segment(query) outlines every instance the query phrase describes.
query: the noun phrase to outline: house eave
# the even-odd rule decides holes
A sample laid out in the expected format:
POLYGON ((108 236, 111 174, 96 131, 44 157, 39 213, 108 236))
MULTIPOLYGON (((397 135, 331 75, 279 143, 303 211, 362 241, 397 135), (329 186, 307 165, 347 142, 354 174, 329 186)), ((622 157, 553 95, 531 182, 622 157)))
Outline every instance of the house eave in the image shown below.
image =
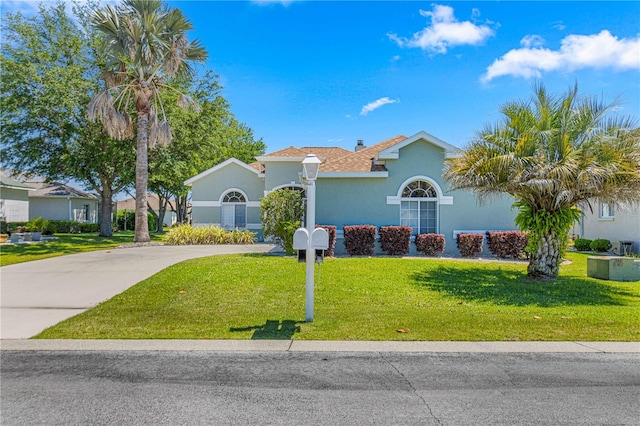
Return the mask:
POLYGON ((389 174, 387 171, 371 172, 324 172, 320 171, 318 174, 318 178, 380 178, 387 178, 389 174))

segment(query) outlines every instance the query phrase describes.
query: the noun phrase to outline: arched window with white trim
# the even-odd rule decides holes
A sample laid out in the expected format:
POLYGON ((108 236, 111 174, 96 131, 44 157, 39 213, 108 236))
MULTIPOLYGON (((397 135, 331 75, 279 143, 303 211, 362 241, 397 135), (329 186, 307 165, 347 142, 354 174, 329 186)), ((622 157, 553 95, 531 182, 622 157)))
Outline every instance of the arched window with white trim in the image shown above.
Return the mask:
POLYGON ((400 201, 400 226, 411 226, 413 235, 427 233, 437 233, 438 223, 437 217, 438 213, 438 193, 435 187, 430 183, 425 180, 417 179, 409 183, 402 189, 400 201))
POLYGON ((221 206, 222 207, 221 214, 221 224, 222 228, 227 229, 246 228, 246 198, 241 192, 235 191, 229 191, 224 195, 221 206))

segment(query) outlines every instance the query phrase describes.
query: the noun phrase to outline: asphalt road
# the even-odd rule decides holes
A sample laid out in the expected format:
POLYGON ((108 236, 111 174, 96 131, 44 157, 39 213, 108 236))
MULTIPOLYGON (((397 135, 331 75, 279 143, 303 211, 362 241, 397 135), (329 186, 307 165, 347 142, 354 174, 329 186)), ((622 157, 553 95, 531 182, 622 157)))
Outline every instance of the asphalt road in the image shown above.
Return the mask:
POLYGON ((636 425, 640 423, 640 360, 637 353, 402 353, 272 352, 153 351, 20 351, 2 350, 1 425, 265 425, 525 425, 593 424, 636 425))

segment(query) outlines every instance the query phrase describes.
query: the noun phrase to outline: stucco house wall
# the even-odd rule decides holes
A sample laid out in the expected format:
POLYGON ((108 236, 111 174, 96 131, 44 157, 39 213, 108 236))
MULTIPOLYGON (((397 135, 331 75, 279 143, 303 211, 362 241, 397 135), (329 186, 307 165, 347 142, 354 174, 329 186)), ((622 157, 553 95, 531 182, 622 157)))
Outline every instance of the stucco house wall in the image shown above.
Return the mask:
POLYGON ((98 221, 99 203, 96 199, 86 198, 56 197, 30 197, 29 208, 29 216, 31 220, 40 217, 49 220, 72 220, 80 222, 97 223, 98 221))
MULTIPOLYGON (((194 226, 209 224, 218 225, 222 222, 221 214, 224 195, 232 191, 243 193, 247 214, 246 228, 258 231, 261 227, 259 213, 259 199, 272 190, 290 186, 301 186, 302 161, 307 153, 314 153, 323 161, 316 184, 316 223, 336 226, 341 239, 344 225, 370 224, 375 226, 400 225, 416 217, 408 215, 408 206, 415 202, 430 209, 430 228, 446 236, 446 253, 457 253, 455 238, 457 232, 464 231, 513 230, 515 213, 511 208, 512 199, 505 197, 492 199, 480 205, 472 193, 465 191, 450 191, 443 177, 444 162, 447 157, 457 154, 458 149, 424 131, 410 137, 398 136, 367 148, 359 143, 355 152, 337 148, 312 147, 298 148, 292 147, 259 157, 257 163, 250 165, 231 159, 186 181, 192 188, 192 218, 194 226), (428 198, 403 198, 403 190, 415 181, 420 181, 430 189, 428 198)), ((337 241, 336 250, 340 253, 342 241, 337 241)))
POLYGON ((28 190, 26 189, 11 188, 0 186, 0 220, 8 222, 25 222, 29 220, 29 203, 28 190))
POLYGON ((633 253, 640 253, 640 206, 622 205, 617 204, 613 206, 613 211, 609 213, 609 209, 602 209, 602 203, 595 202, 593 205, 593 211, 587 207, 583 209, 584 215, 581 221, 573 227, 573 233, 583 238, 592 239, 590 240, 601 238, 608 239, 613 243, 621 241, 633 241, 633 253))
POLYGON ((225 202, 225 195, 236 192, 242 194, 246 208, 246 224, 237 228, 246 228, 261 234, 260 200, 264 195, 264 180, 259 171, 235 159, 230 159, 184 182, 192 187, 192 209, 191 218, 193 226, 220 226, 229 228, 234 226, 224 226, 222 215, 222 206, 225 202))

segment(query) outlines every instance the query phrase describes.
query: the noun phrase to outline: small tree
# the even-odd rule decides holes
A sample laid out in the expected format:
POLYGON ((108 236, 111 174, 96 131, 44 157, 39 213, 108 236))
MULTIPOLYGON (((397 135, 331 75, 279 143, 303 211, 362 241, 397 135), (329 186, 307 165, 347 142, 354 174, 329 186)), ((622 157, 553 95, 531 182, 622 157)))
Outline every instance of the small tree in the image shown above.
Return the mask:
POLYGON ((287 254, 294 254, 293 245, 293 235, 296 229, 300 226, 304 213, 304 207, 301 192, 297 190, 289 189, 281 189, 269 193, 266 197, 261 200, 262 229, 265 237, 273 237, 277 243, 281 245, 287 254))

